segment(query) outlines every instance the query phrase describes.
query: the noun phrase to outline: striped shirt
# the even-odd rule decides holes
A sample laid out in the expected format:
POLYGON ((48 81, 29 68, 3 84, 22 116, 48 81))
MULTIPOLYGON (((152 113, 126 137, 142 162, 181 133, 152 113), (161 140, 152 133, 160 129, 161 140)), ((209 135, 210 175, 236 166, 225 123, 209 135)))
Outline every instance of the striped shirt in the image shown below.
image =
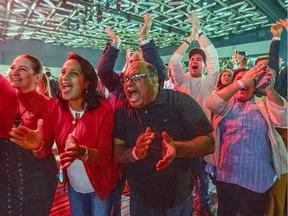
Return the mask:
POLYGON ((264 118, 256 105, 255 100, 251 99, 245 103, 235 100, 233 108, 229 114, 223 118, 219 125, 220 131, 220 156, 219 167, 216 174, 217 176, 217 180, 235 184, 256 192, 262 193, 269 189, 272 186, 276 179, 276 174, 273 167, 272 158, 272 153, 270 149, 270 143, 268 135, 268 126, 264 118))

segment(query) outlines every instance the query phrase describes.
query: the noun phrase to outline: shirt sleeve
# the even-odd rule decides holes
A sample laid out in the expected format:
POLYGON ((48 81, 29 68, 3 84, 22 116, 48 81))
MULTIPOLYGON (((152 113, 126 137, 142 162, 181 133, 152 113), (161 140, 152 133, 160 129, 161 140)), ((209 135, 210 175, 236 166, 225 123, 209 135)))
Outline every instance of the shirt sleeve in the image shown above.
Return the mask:
POLYGON ((155 66, 158 74, 159 83, 161 87, 163 87, 166 76, 164 63, 163 62, 161 58, 153 40, 151 40, 151 41, 140 46, 143 56, 143 57, 145 60, 147 62, 155 66))
POLYGON ((284 105, 283 107, 279 106, 271 101, 267 100, 267 107, 269 115, 270 118, 272 122, 276 125, 286 127, 288 126, 287 119, 287 101, 283 98, 281 97, 284 103, 284 105))
POLYGON ((171 71, 171 73, 174 78, 175 82, 175 86, 178 86, 185 81, 186 77, 185 73, 183 69, 182 63, 181 62, 183 58, 183 55, 179 54, 180 53, 175 52, 172 56, 169 63, 169 67, 171 71))
POLYGON ((275 89, 278 93, 279 91, 279 86, 281 85, 280 81, 279 70, 279 57, 280 45, 280 41, 276 40, 275 41, 271 41, 269 52, 268 66, 272 69, 275 70, 275 89))
MULTIPOLYGON (((53 144, 54 144, 54 139, 55 135, 54 133, 53 122, 54 118, 52 118, 57 116, 53 115, 54 100, 50 100, 47 104, 44 110, 43 115, 43 122, 44 144, 45 154, 47 155, 51 153, 53 144)), ((58 148, 60 147, 58 146, 57 146, 58 148)))
POLYGON ((99 133, 99 136, 97 148, 98 151, 100 156, 98 161, 96 162, 99 164, 103 164, 110 163, 112 156, 112 150, 113 136, 112 136, 114 125, 114 114, 111 108, 105 115, 105 117, 103 117, 103 120, 101 125, 98 130, 99 130, 98 135, 99 133))
POLYGON ((119 53, 119 50, 109 44, 107 44, 105 49, 99 61, 98 66, 98 74, 100 79, 103 84, 108 90, 110 92, 115 91, 116 88, 121 84, 120 80, 120 76, 114 71, 115 64, 119 53))
POLYGON ((223 99, 216 94, 216 91, 214 91, 208 98, 206 102, 206 106, 212 113, 219 114, 223 112, 225 112, 224 111, 228 105, 228 101, 223 100, 223 99))
POLYGON ((217 51, 214 46, 215 45, 208 45, 204 50, 206 54, 207 58, 207 70, 208 74, 219 73, 220 68, 219 63, 219 57, 217 51))

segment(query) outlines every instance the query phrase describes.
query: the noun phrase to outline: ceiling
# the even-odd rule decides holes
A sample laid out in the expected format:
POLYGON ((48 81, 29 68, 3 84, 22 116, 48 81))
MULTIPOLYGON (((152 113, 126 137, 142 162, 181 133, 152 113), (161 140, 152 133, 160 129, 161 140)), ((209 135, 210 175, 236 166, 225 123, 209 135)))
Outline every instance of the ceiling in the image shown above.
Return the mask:
POLYGON ((244 35, 246 31, 265 29, 278 19, 287 17, 287 12, 288 0, 184 0, 182 1, 176 0, 76 0, 0 0, 0 40, 16 39, 25 40, 34 39, 39 40, 56 45, 63 45, 76 48, 86 48, 103 49, 109 40, 105 28, 106 25, 110 26, 122 40, 122 49, 138 47, 139 39, 138 33, 143 23, 143 15, 148 12, 153 13, 153 26, 150 34, 155 40, 158 47, 163 48, 178 45, 184 40, 191 31, 191 25, 188 21, 186 15, 190 10, 196 10, 197 12, 205 33, 213 40, 213 38, 221 39, 232 35, 244 35))

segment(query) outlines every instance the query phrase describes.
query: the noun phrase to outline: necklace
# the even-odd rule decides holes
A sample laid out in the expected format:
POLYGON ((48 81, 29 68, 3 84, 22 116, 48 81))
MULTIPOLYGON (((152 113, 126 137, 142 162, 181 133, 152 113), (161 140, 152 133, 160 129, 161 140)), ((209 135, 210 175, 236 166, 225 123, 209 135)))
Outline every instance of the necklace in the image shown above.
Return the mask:
POLYGON ((36 90, 35 92, 27 107, 25 107, 19 100, 17 96, 17 107, 18 113, 14 121, 13 126, 14 127, 19 127, 22 123, 21 117, 22 117, 24 113, 26 113, 25 116, 26 119, 32 119, 35 115, 36 114, 32 112, 28 112, 28 110, 31 106, 36 97, 37 93, 36 90), (20 106, 21 106, 25 108, 21 113, 20 111, 20 106))
POLYGON ((82 116, 84 114, 84 110, 80 111, 74 111, 69 105, 69 108, 73 118, 72 123, 72 124, 76 126, 76 125, 78 121, 82 116))

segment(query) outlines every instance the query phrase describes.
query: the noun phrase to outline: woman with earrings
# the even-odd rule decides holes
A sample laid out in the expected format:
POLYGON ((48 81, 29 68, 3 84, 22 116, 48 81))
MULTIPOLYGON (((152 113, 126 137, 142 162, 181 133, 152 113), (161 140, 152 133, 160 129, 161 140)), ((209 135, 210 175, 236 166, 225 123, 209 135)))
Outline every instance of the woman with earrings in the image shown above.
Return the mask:
POLYGON ((50 150, 43 159, 35 157, 33 152, 29 149, 25 149, 11 141, 9 133, 12 127, 18 127, 21 125, 33 130, 37 129, 37 122, 43 115, 43 111, 50 98, 36 92, 36 87, 41 78, 42 70, 42 64, 39 59, 34 56, 28 54, 24 54, 16 57, 10 67, 8 75, 9 81, 0 74, 0 145, 0 215, 21 215, 26 216, 35 215, 48 216, 52 205, 57 185, 57 167, 55 159, 50 150))
POLYGON ((40 158, 44 157, 51 151, 52 145, 55 139, 60 155, 60 161, 62 169, 68 179, 68 193, 70 202, 70 206, 72 215, 83 216, 92 215, 103 216, 110 215, 112 206, 113 195, 113 191, 120 176, 121 170, 118 164, 112 162, 112 133, 114 125, 114 115, 112 107, 108 101, 104 100, 96 90, 97 88, 98 79, 93 66, 81 56, 71 53, 61 69, 61 73, 58 79, 61 94, 59 99, 55 99, 50 101, 44 113, 42 129, 42 121, 40 121, 37 130, 33 131, 25 127, 14 129, 11 133, 14 141, 25 148, 34 149, 34 153, 40 158))

